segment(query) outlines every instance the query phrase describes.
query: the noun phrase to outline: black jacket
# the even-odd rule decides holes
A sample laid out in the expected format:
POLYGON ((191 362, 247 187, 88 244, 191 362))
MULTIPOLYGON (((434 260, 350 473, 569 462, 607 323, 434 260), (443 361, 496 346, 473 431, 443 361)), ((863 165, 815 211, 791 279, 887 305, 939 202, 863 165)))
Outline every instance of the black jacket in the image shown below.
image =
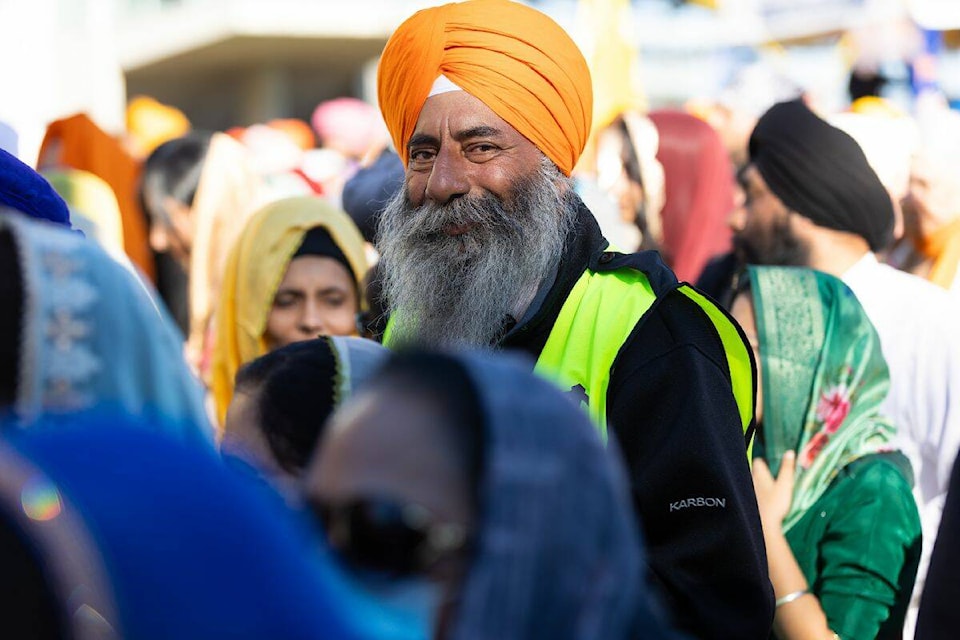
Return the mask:
POLYGON ((702 308, 676 290, 677 280, 654 251, 627 255, 605 252, 608 245, 590 212, 582 205, 575 228, 568 238, 557 278, 535 316, 506 337, 500 346, 523 351, 538 357, 572 287, 587 268, 596 271, 632 268, 645 272, 658 299, 636 326, 615 361, 608 390, 607 407, 609 432, 615 435, 629 471, 635 504, 642 523, 652 577, 659 585, 676 626, 699 638, 768 638, 774 614, 773 594, 768 574, 763 536, 737 406, 733 397, 725 354, 719 335, 702 308))

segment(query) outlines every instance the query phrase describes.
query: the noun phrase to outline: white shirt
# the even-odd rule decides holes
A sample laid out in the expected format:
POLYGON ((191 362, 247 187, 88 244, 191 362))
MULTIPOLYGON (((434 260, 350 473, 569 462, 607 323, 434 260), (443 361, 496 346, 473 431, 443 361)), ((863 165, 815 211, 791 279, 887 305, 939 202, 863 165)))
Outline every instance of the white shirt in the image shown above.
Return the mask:
POLYGON ((960 317, 960 301, 941 288, 923 279, 878 262, 874 254, 868 253, 843 275, 842 279, 854 292, 877 331, 890 373, 891 389, 882 408, 898 428, 897 444, 910 459, 915 475, 914 493, 920 514, 923 532, 923 553, 907 625, 911 638, 916 608, 941 516, 952 467, 960 448, 960 334, 957 330, 960 317))

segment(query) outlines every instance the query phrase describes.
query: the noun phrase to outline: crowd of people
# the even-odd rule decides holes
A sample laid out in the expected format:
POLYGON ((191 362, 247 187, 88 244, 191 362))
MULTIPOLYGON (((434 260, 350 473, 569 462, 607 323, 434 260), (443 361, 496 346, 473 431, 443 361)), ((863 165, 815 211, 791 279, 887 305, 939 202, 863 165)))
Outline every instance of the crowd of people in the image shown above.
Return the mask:
POLYGON ((636 638, 949 638, 960 623, 955 575, 960 561, 960 337, 953 329, 960 307, 960 115, 931 100, 912 116, 875 97, 859 98, 843 113, 823 113, 802 88, 767 74, 740 79, 716 102, 646 112, 625 106, 610 122, 594 123, 592 73, 575 43, 551 17, 511 0, 472 0, 418 11, 398 27, 381 54, 377 80, 379 109, 353 97, 319 104, 310 123, 288 118, 217 132, 195 131, 182 111, 143 96, 130 101, 125 134, 112 136, 82 112, 50 124, 35 168, 0 147, 0 520, 3 629, 17 637, 56 638, 617 639, 636 638))

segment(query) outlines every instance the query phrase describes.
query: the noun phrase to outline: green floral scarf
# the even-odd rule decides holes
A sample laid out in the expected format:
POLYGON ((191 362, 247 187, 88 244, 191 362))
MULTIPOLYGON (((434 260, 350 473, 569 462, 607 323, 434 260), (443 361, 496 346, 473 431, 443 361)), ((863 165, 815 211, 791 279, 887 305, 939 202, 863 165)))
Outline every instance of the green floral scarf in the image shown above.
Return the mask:
POLYGON ((762 375, 764 456, 775 476, 778 472, 781 458, 788 449, 797 452, 797 465, 793 501, 782 525, 787 532, 822 495, 840 470, 851 462, 866 455, 893 450, 890 444, 895 432, 893 425, 878 413, 889 388, 889 376, 878 335, 851 290, 835 277, 808 269, 785 267, 750 267, 749 274, 756 313, 762 375))

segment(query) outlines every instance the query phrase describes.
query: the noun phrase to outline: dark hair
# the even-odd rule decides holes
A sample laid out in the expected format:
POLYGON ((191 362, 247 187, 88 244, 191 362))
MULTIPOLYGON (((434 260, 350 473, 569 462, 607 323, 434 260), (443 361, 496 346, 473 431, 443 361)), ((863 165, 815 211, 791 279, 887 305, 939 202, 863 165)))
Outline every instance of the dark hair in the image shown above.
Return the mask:
POLYGON ((639 157, 633 143, 628 126, 625 120, 622 116, 618 116, 613 123, 621 137, 623 141, 620 159, 630 181, 644 187, 640 167, 639 157))
POLYGON ((168 216, 163 205, 165 198, 170 197, 187 206, 192 206, 199 183, 202 169, 211 139, 211 134, 203 132, 192 132, 185 136, 167 141, 156 148, 145 161, 140 188, 140 198, 143 209, 154 223, 169 223, 168 216))
POLYGON ((258 423, 279 466, 289 473, 298 474, 305 468, 311 457, 324 425, 339 399, 335 391, 338 377, 338 366, 331 344, 326 337, 284 346, 250 362, 239 369, 235 382, 235 391, 249 394, 254 400, 258 423))
POLYGON ((24 301, 23 279, 19 261, 19 250, 10 228, 0 228, 0 415, 15 402, 17 394, 24 301))
POLYGON ((69 627, 66 612, 48 576, 42 556, 30 541, 29 537, 9 515, 0 509, 0 560, 4 568, 0 575, 0 614, 5 632, 17 637, 45 639, 58 639, 73 637, 69 627))
POLYGON ((416 349, 410 349, 394 355, 368 384, 367 389, 374 392, 379 389, 419 396, 427 400, 440 409, 451 434, 461 461, 467 471, 475 505, 480 506, 479 493, 485 461, 485 412, 475 385, 464 365, 450 355, 416 349))
MULTIPOLYGON (((622 115, 616 117, 611 124, 617 131, 622 141, 620 160, 629 181, 637 185, 642 189, 646 190, 643 180, 638 152, 634 145, 633 139, 626 121, 622 115)), ((634 214, 634 223, 641 232, 641 245, 638 250, 658 250, 662 251, 662 247, 658 246, 649 229, 648 215, 660 215, 659 212, 647 212, 644 198, 639 204, 634 214)))

